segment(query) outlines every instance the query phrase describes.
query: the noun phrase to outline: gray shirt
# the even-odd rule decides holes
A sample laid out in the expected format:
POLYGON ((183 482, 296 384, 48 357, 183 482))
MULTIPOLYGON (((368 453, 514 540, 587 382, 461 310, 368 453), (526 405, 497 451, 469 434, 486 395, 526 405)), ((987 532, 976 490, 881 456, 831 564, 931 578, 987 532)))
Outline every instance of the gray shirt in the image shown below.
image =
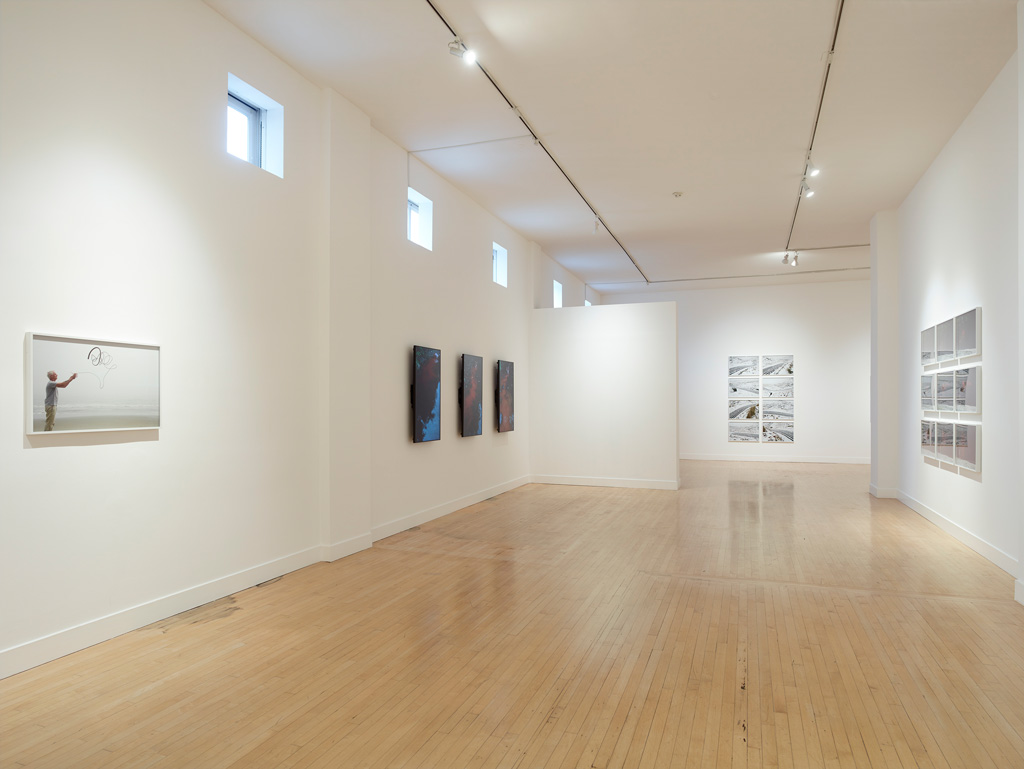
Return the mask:
POLYGON ((58 390, 56 381, 49 381, 46 385, 46 393, 44 406, 48 407, 57 405, 58 390))

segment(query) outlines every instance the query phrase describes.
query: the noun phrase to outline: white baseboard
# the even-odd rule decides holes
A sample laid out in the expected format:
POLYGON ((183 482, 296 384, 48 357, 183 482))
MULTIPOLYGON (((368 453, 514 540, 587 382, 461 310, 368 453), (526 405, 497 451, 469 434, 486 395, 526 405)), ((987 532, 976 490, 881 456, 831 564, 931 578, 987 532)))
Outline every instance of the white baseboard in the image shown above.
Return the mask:
POLYGON ((986 541, 980 538, 921 502, 900 491, 896 497, 901 502, 939 527, 976 552, 1011 574, 1015 574, 1018 566, 1018 560, 986 541))
POLYGON ((312 564, 321 560, 321 547, 314 547, 169 595, 6 649, 0 651, 0 678, 4 678, 174 615, 186 611, 312 564))
POLYGON ((371 537, 374 542, 393 535, 472 505, 494 496, 515 489, 532 481, 527 475, 520 478, 453 500, 435 506, 374 527, 371 532, 371 537))
POLYGON ((567 476, 535 475, 531 480, 535 483, 561 485, 572 485, 606 487, 669 490, 678 490, 679 484, 677 479, 667 480, 590 477, 567 476))
POLYGON ((1024 581, 1019 579, 1015 581, 1015 592, 1014 596, 1015 600, 1019 603, 1024 604, 1024 581))
POLYGON ((765 455, 740 456, 732 454, 723 455, 715 454, 684 454, 679 457, 683 460, 719 461, 756 462, 799 463, 852 464, 870 464, 870 457, 833 457, 811 456, 794 456, 779 454, 765 455))
POLYGON ((373 541, 372 534, 368 532, 367 533, 328 545, 321 546, 320 551, 320 561, 332 562, 365 549, 371 548, 373 541))
POLYGON ((869 493, 876 498, 888 498, 899 499, 900 491, 896 488, 889 488, 879 487, 874 484, 869 484, 869 493))

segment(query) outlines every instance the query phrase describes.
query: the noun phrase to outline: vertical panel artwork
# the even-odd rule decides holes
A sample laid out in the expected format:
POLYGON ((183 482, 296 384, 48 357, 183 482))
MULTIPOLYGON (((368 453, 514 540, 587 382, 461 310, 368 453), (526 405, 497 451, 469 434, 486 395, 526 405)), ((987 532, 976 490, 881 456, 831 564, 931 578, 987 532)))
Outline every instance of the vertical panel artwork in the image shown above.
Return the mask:
POLYGON ((980 324, 981 320, 980 308, 975 308, 955 318, 956 348, 956 357, 966 357, 980 354, 981 346, 980 324))
POLYGON ((936 422, 922 419, 921 424, 921 446, 922 454, 926 456, 936 456, 936 422))
POLYGON ((936 362, 936 328, 933 326, 921 332, 921 365, 929 365, 936 362))
POLYGON ((956 370, 954 375, 955 389, 955 402, 957 411, 967 413, 979 413, 981 409, 980 396, 981 390, 980 383, 981 367, 970 367, 956 370))
POLYGON ((413 391, 413 441, 417 443, 440 440, 440 403, 441 375, 440 350, 428 347, 414 346, 413 354, 414 364, 413 391))
POLYGON ((482 389, 483 357, 465 354, 462 357, 462 368, 461 383, 462 425, 461 432, 463 436, 473 436, 482 434, 482 389))
POLYGON ((955 345, 954 319, 951 318, 937 325, 936 330, 936 360, 940 362, 954 358, 956 354, 955 345))
POLYGON ((935 380, 934 375, 921 375, 921 405, 924 410, 935 410, 936 406, 935 389, 935 380))
POLYGON ((980 444, 979 437, 980 425, 960 423, 955 425, 955 461, 957 465, 973 471, 980 471, 980 444))
POLYGON ((940 459, 944 459, 950 463, 954 463, 955 423, 939 422, 936 425, 936 445, 937 455, 940 459))
POLYGON ((514 430, 514 366, 513 362, 499 360, 497 365, 498 369, 498 384, 496 396, 497 400, 497 421, 498 432, 508 432, 514 430))

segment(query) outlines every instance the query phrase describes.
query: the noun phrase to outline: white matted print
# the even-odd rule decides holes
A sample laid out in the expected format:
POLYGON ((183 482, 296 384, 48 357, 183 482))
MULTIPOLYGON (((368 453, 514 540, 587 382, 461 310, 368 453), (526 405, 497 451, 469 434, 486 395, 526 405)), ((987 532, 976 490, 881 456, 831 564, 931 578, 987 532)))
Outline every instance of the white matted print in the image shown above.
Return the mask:
POLYGON ((936 362, 936 351, 935 346, 936 330, 933 326, 921 332, 921 361, 922 365, 928 365, 936 362))
POLYGON ((923 420, 921 423, 921 446, 922 454, 926 456, 936 456, 936 423, 933 421, 923 420))
POLYGON ((762 422, 762 442, 781 442, 790 443, 794 442, 794 422, 762 422))
POLYGON ((758 398, 760 395, 760 380, 755 377, 751 378, 730 378, 728 382, 729 398, 758 398))
POLYGON ((762 397, 769 398, 794 398, 794 377, 765 377, 762 381, 762 397))
POLYGON ((790 421, 794 419, 794 400, 779 399, 777 400, 763 400, 761 406, 762 420, 781 420, 790 421))
POLYGON ((942 411, 956 411, 954 394, 955 390, 954 375, 951 371, 950 373, 941 373, 936 375, 936 409, 942 411))
POLYGON ((26 387, 31 396, 26 422, 27 433, 154 429, 160 427, 160 347, 90 339, 29 334, 27 341, 26 387))
POLYGON ((729 400, 729 420, 757 420, 759 412, 759 401, 755 400, 729 400))
POLYGON ((981 464, 980 425, 959 423, 955 425, 955 460, 957 465, 973 471, 979 471, 981 464))
POLYGON ((977 355, 981 353, 981 308, 976 308, 956 317, 955 321, 956 345, 956 357, 963 357, 977 355))
POLYGON ((954 463, 955 459, 954 449, 955 437, 955 423, 939 422, 936 425, 936 446, 937 456, 941 459, 950 463, 954 463))
POLYGON ((731 442, 759 442, 760 438, 759 424, 754 420, 749 422, 730 422, 728 430, 728 440, 731 442))
POLYGON ((955 347, 954 319, 952 318, 937 325, 936 330, 936 360, 940 362, 954 358, 956 354, 955 347))
POLYGON ((981 393, 981 367, 970 367, 956 370, 954 376, 956 410, 965 413, 980 413, 981 409, 980 397, 981 393))
POLYGON ((729 377, 758 376, 758 356, 730 356, 728 360, 728 369, 729 377))
POLYGON ((935 388, 935 382, 934 375, 923 375, 921 378, 921 405, 923 409, 932 410, 936 409, 935 388))
POLYGON ((761 357, 761 374, 764 376, 792 376, 794 373, 794 355, 770 355, 761 357))

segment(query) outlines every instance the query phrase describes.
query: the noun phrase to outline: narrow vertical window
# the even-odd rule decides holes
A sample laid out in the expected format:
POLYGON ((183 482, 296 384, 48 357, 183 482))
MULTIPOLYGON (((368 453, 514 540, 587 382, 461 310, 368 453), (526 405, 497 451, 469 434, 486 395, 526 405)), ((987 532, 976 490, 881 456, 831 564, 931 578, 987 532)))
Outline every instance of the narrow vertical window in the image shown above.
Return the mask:
POLYGON ((254 165, 261 166, 261 151, 264 126, 262 110, 240 99, 229 93, 227 107, 227 152, 254 165))
POLYGON ((283 142, 284 120, 284 108, 275 101, 229 72, 228 79, 227 104, 226 151, 232 155, 283 178, 284 147, 283 142))
POLYGON ((432 251, 432 201, 409 186, 407 200, 407 236, 409 240, 427 249, 432 251))
POLYGON ((584 305, 585 307, 589 307, 593 305, 592 304, 590 301, 585 299, 584 305))
POLYGON ((507 270, 507 250, 496 243, 492 243, 492 278, 494 282, 504 287, 508 287, 507 270))
POLYGON ((553 308, 560 308, 563 306, 562 289, 562 284, 556 280, 553 281, 553 308))

